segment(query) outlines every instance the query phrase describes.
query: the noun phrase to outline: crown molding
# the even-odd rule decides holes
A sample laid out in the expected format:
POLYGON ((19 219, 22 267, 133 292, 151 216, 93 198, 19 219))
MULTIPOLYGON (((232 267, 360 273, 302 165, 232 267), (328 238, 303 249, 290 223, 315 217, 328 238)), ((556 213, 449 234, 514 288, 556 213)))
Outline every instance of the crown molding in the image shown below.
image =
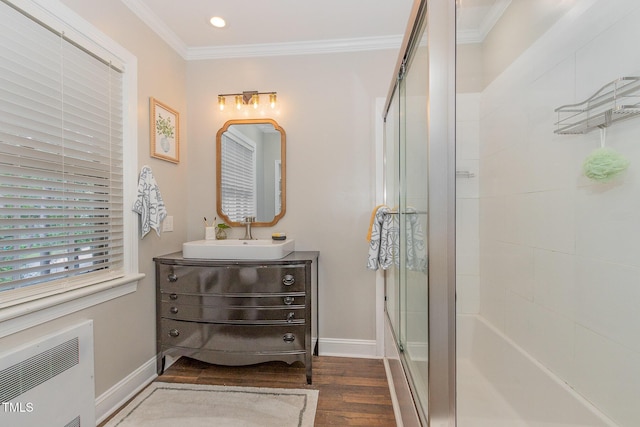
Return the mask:
POLYGON ((394 36, 360 38, 284 43, 192 47, 188 47, 155 13, 139 0, 121 0, 127 7, 185 60, 199 60, 275 56, 315 54, 390 49, 396 49, 400 47, 402 39, 402 35, 394 36))
POLYGON ((483 40, 496 24, 506 10, 509 6, 513 0, 499 0, 492 6, 487 15, 483 21, 480 26, 479 31, 483 40))
POLYGON ((456 44, 463 44, 482 43, 485 37, 477 30, 458 30, 456 34, 456 44))
POLYGON ((191 60, 221 59, 257 57, 335 53, 391 49, 397 49, 401 46, 402 36, 387 36, 385 37, 376 37, 297 42, 262 44, 239 45, 193 48, 188 48, 186 59, 191 60))
POLYGON ((187 46, 173 31, 169 29, 163 21, 150 9, 145 4, 138 0, 121 0, 124 5, 126 6, 152 30, 182 57, 186 60, 187 54, 187 46))
POLYGON ((456 40, 458 44, 482 43, 488 34, 493 28, 502 16, 513 0, 498 0, 491 8, 483 20, 480 24, 478 29, 466 30, 458 30, 456 40))

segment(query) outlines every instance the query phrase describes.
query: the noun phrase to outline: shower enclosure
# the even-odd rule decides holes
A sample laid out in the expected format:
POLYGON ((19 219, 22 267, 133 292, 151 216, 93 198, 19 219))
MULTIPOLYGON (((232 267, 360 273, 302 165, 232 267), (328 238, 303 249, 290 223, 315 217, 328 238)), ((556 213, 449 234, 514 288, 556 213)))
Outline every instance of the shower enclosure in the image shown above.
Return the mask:
POLYGON ((640 90, 597 92, 604 87, 617 87, 616 81, 636 81, 640 75, 636 43, 640 36, 640 3, 636 0, 539 1, 461 1, 457 17, 453 0, 417 1, 385 109, 385 204, 395 208, 400 237, 399 262, 386 273, 386 318, 385 353, 404 426, 513 427, 634 427, 640 425, 640 318, 637 307, 640 296, 640 175, 635 159, 640 158, 640 90), (601 143, 600 134, 585 125, 583 133, 567 135, 557 131, 558 110, 596 97, 600 106, 614 99, 634 114, 625 121, 600 122, 595 128, 606 127, 606 145, 632 161, 627 171, 609 182, 594 182, 583 175, 582 163, 601 143), (465 7, 476 10, 497 5, 484 33, 459 31, 456 45, 456 26, 468 21, 465 7))
MULTIPOLYGON (((581 167, 586 157, 601 144, 599 131, 589 132, 589 126, 569 136, 557 133, 558 107, 583 102, 608 83, 623 76, 637 76, 640 70, 637 56, 629 58, 629 49, 636 51, 640 5, 636 0, 538 1, 495 2, 492 24, 485 26, 485 34, 458 31, 457 68, 457 199, 457 427, 640 426, 640 359, 638 301, 640 294, 640 225, 637 198, 640 185, 637 165, 607 184, 585 178, 581 167)), ((607 145, 631 160, 639 156, 640 119, 607 124, 607 145)), ((618 96, 621 105, 638 105, 638 92, 600 93, 592 107, 618 96)), ((474 0, 462 0, 459 27, 470 21, 474 0)), ((575 116, 584 107, 569 107, 575 116)))
POLYGON ((453 22, 455 4, 445 0, 415 1, 409 29, 406 35, 397 68, 397 78, 392 84, 385 111, 385 204, 392 208, 392 214, 399 229, 399 255, 396 263, 386 273, 386 307, 387 319, 404 378, 393 379, 396 383, 406 378, 415 413, 402 417, 405 425, 452 426, 454 414, 454 301, 454 195, 453 183, 455 179, 453 136, 454 132, 453 112, 454 88, 452 63, 455 53, 453 22))

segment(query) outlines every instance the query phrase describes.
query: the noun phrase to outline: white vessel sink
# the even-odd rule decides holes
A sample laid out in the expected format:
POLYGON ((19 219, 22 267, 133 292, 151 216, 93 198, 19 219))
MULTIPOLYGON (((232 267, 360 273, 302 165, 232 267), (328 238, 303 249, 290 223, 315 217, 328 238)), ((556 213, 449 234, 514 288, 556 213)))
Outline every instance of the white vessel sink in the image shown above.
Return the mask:
POLYGON ((285 241, 263 240, 200 240, 183 243, 183 257, 195 259, 254 260, 270 260, 283 258, 294 250, 294 239, 284 240, 285 241))

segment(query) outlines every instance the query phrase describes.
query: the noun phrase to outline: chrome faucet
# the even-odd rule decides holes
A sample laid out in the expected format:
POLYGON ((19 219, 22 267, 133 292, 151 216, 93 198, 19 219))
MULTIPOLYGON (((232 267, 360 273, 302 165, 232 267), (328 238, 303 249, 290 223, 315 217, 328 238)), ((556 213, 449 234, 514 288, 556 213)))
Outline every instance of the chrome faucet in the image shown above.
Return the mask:
POLYGON ((254 240, 251 233, 251 226, 253 222, 257 219, 253 216, 248 216, 244 218, 244 222, 242 223, 246 226, 245 232, 245 236, 239 240, 254 240))

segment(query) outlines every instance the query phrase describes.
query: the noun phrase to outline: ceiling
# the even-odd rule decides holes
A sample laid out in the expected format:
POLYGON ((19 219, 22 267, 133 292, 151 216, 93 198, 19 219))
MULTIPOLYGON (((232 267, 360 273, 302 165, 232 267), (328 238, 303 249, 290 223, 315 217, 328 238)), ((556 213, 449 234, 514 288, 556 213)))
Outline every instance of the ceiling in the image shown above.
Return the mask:
MULTIPOLYGON (((325 0, 321 1, 281 0, 121 0, 153 30, 186 59, 199 59, 296 54, 365 50, 400 47, 414 0, 325 0), (228 25, 222 29, 214 28, 208 21, 213 16, 222 16, 228 25)), ((459 30, 472 37, 482 37, 483 28, 492 15, 491 10, 504 3, 508 4, 512 0, 462 0, 458 18, 459 30)))

